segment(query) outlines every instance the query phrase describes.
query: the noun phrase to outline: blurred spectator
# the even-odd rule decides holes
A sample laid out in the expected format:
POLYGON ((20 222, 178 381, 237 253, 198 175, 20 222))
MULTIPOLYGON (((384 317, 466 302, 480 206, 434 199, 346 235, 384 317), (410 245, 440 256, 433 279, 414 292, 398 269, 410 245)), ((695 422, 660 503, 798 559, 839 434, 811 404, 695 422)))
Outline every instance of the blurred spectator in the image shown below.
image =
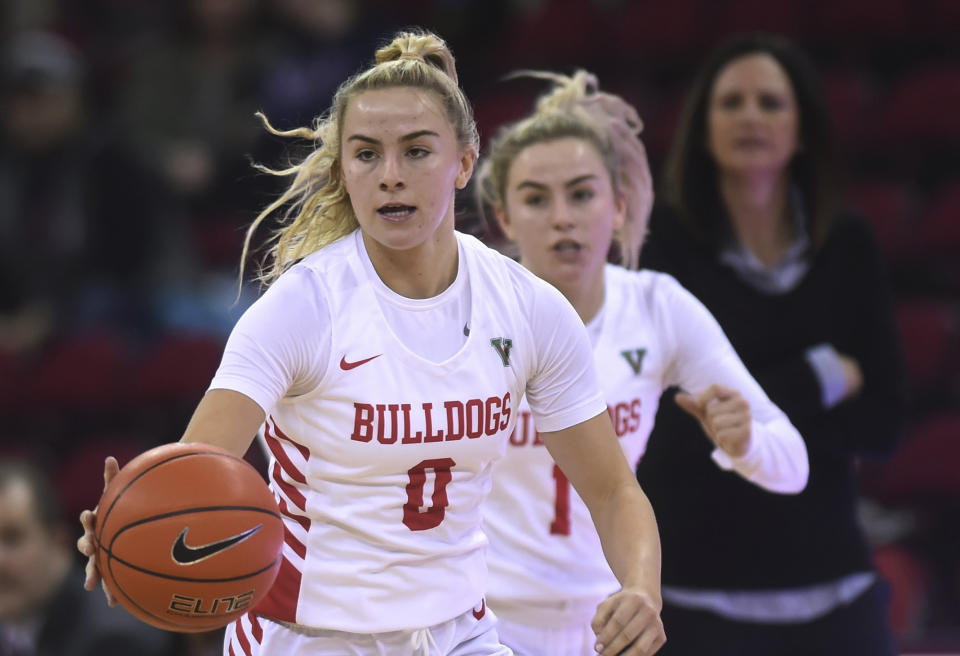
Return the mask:
POLYGON ((263 54, 258 26, 259 3, 255 0, 180 0, 174 4, 172 21, 160 42, 145 50, 132 64, 120 98, 121 119, 127 136, 171 196, 174 211, 165 222, 159 245, 163 258, 152 300, 161 330, 225 335, 239 315, 230 311, 236 288, 233 274, 245 224, 252 207, 262 204, 257 192, 261 179, 253 174, 249 160, 263 131, 255 117, 263 54))
POLYGON ((887 620, 889 588, 876 572, 856 514, 855 458, 889 456, 901 436, 903 367, 889 294, 875 241, 867 223, 837 208, 833 188, 833 139, 825 102, 813 65, 799 48, 779 37, 760 34, 733 38, 710 54, 690 89, 668 159, 660 209, 653 216, 641 264, 671 273, 712 311, 752 374, 805 437, 810 461, 809 486, 797 496, 770 495, 710 466, 706 454, 711 445, 698 434, 699 427, 666 396, 661 401, 648 450, 637 471, 657 514, 663 548, 663 622, 670 637, 662 654, 811 654, 843 656, 893 656, 895 649, 887 620))
POLYGON ((248 170, 244 155, 250 151, 259 133, 259 126, 254 118, 260 54, 255 28, 258 5, 256 0, 180 0, 175 6, 174 25, 158 45, 143 52, 132 65, 121 98, 122 112, 127 135, 176 196, 191 203, 194 211, 218 211, 236 195, 238 169, 248 170))
POLYGON ((276 126, 295 127, 309 125, 310 121, 328 107, 340 82, 361 69, 369 60, 368 45, 379 20, 378 12, 366 11, 366 3, 361 0, 277 0, 269 5, 276 30, 271 39, 271 64, 263 77, 262 100, 263 110, 276 126))
POLYGON ((153 628, 137 620, 120 607, 109 608, 103 595, 86 595, 81 584, 83 572, 74 557, 73 540, 60 515, 58 500, 49 480, 39 469, 25 461, 0 459, 0 656, 99 656, 111 654, 136 654, 140 656, 174 656, 176 639, 173 635, 153 628))
POLYGON ((51 33, 27 32, 13 38, 3 56, 0 89, 0 283, 0 349, 20 351, 32 348, 63 328, 105 323, 131 328, 138 327, 141 316, 137 290, 149 267, 149 253, 159 200, 134 161, 114 141, 85 101, 83 60, 69 44, 51 33))

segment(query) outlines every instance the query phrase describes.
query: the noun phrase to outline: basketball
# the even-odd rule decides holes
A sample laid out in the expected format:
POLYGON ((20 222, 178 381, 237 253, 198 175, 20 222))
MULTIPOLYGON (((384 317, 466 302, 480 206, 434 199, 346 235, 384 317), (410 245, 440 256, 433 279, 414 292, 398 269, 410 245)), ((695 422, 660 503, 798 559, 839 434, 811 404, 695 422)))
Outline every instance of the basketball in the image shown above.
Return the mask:
POLYGON ((97 566, 107 587, 130 613, 154 627, 177 632, 200 632, 220 628, 251 609, 268 591, 279 571, 284 529, 273 494, 257 470, 244 460, 220 448, 200 443, 172 443, 157 447, 135 457, 110 481, 99 502, 96 521, 97 566))

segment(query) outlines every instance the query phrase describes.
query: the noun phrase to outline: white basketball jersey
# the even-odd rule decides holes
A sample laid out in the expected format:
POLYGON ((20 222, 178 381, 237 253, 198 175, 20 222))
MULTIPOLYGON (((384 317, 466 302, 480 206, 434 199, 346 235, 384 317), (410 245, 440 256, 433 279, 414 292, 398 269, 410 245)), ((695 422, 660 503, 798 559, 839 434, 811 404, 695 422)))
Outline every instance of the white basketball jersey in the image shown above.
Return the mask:
MULTIPOLYGON (((473 238, 458 235, 471 290, 469 334, 458 352, 440 363, 426 360, 404 346, 385 319, 361 259, 362 240, 357 232, 322 249, 297 265, 307 268, 329 311, 329 357, 318 385, 307 393, 279 398, 270 409, 264 432, 272 455, 269 474, 286 524, 284 559, 277 581, 256 612, 278 620, 357 633, 371 633, 431 626, 466 612, 480 601, 486 589, 485 536, 481 527, 481 504, 489 492, 491 463, 502 454, 526 389, 544 420, 563 428, 593 417, 604 408, 591 367, 586 335, 570 305, 554 290, 473 238), (530 299, 548 304, 573 343, 551 336, 558 349, 573 349, 576 371, 548 366, 569 353, 546 357, 543 339, 531 331, 530 299)), ((223 386, 244 388, 225 373, 223 386)))
MULTIPOLYGON (((806 453, 798 433, 752 379, 711 314, 670 275, 648 271, 632 272, 608 264, 605 270, 605 297, 594 345, 595 362, 611 420, 629 463, 634 467, 645 450, 663 389, 676 384, 696 394, 717 381, 740 390, 752 407, 754 442, 790 453, 786 461, 802 460, 805 478, 806 453)), ((510 435, 507 455, 494 465, 494 488, 484 508, 485 528, 490 540, 488 559, 490 569, 489 602, 497 613, 497 600, 509 601, 512 608, 523 602, 599 599, 620 588, 607 563, 588 509, 560 471, 538 437, 535 424, 525 404, 521 403, 514 432, 510 435)), ((713 456, 721 463, 724 453, 713 456)))

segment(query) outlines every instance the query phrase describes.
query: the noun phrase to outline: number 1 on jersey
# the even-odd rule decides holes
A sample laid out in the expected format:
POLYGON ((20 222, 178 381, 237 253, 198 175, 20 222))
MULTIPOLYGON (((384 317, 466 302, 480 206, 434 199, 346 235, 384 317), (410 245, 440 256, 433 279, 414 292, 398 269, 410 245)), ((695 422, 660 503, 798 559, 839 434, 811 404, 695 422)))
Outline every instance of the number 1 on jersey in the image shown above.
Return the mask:
POLYGON ((555 516, 550 528, 550 533, 556 535, 570 535, 571 530, 570 511, 570 492, 571 486, 567 478, 559 466, 553 465, 553 476, 555 480, 556 487, 555 508, 555 516))

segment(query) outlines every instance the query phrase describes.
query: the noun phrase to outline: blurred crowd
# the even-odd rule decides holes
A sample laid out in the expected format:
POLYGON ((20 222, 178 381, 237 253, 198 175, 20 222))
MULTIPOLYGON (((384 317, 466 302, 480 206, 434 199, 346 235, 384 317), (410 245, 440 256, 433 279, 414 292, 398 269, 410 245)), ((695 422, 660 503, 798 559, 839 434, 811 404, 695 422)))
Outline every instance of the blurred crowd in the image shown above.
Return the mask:
MULTIPOLYGON (((124 461, 149 446, 177 439, 216 366, 226 334, 259 289, 236 280, 244 230, 276 190, 276 181, 253 170, 252 161, 277 166, 298 153, 263 130, 253 113, 261 110, 278 129, 303 126, 326 108, 337 84, 363 65, 372 45, 403 25, 424 25, 444 36, 457 54, 462 84, 474 103, 484 145, 499 123, 522 116, 538 88, 501 78, 514 68, 591 69, 611 88, 639 106, 656 179, 689 77, 705 49, 731 32, 760 28, 789 35, 814 56, 826 85, 849 176, 842 181, 848 203, 871 220, 887 262, 909 371, 909 423, 902 447, 890 462, 861 464, 864 519, 881 570, 894 584, 894 623, 905 645, 960 645, 960 338, 960 41, 960 4, 946 0, 826 0, 779 2, 756 0, 468 0, 187 0, 3 0, 0 9, 0 439, 4 452, 37 456, 53 472, 68 515, 97 502, 96 481, 87 480, 108 452, 124 461)), ((496 240, 470 205, 468 189, 459 211, 460 229, 496 240)))

